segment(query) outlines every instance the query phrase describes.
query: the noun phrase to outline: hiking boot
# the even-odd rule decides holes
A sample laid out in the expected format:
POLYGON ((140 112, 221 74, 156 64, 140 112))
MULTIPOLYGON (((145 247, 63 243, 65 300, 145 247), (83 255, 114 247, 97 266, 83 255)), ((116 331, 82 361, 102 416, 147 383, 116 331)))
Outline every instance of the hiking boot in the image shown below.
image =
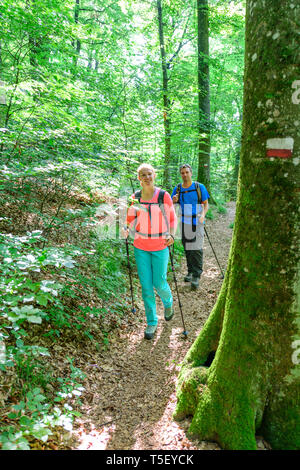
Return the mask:
POLYGON ((157 325, 148 325, 145 330, 144 333, 144 338, 149 340, 153 338, 155 334, 157 327, 157 325))
POLYGON ((192 275, 193 274, 189 273, 184 277, 184 282, 191 282, 192 280, 192 275))
POLYGON ((191 283, 191 290, 197 290, 199 286, 199 282, 200 278, 193 277, 191 283))
POLYGON ((168 307, 164 309, 164 317, 166 321, 168 321, 172 319, 174 314, 173 307, 171 306, 172 307, 168 307))

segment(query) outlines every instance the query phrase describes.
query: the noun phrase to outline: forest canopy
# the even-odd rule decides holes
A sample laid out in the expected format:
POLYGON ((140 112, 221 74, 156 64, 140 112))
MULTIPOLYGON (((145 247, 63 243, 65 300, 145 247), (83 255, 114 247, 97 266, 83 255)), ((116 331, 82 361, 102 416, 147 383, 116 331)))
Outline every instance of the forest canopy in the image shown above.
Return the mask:
MULTIPOLYGON (((156 2, 123 2, 74 0, 70 1, 49 0, 5 1, 1 1, 0 64, 1 94, 7 105, 1 105, 1 143, 2 161, 13 174, 27 172, 52 176, 62 171, 76 175, 87 190, 104 184, 109 174, 109 191, 116 195, 127 188, 139 162, 146 160, 155 165, 162 175, 164 163, 163 110, 160 46, 159 39, 156 2)), ((216 197, 224 200, 234 196, 239 156, 239 143, 241 132, 244 31, 244 2, 210 1, 209 17, 210 53, 204 60, 209 61, 210 73, 211 185, 216 197)), ((168 81, 171 122, 170 133, 172 182, 176 183, 178 164, 188 161, 196 173, 198 164, 197 31, 196 5, 188 1, 165 2, 162 10, 168 81)))

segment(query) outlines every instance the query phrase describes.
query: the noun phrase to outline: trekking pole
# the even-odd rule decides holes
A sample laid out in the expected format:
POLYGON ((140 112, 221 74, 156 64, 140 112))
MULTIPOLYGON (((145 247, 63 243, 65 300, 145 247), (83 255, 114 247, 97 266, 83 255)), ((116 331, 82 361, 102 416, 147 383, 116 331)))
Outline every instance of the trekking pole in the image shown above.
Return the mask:
POLYGON ((188 334, 188 332, 185 327, 183 314, 182 311, 182 307, 180 299, 179 294, 175 272, 173 260, 173 257, 170 246, 168 246, 170 255, 171 263, 173 274, 176 290, 177 294, 179 307, 181 315, 182 321, 183 326, 184 330, 182 333, 186 338, 188 334))
POLYGON ((222 275, 221 278, 224 279, 224 274, 221 267, 215 252, 208 235, 205 225, 204 226, 204 230, 207 237, 210 245, 214 254, 219 267, 222 275))
POLYGON ((130 262, 129 257, 129 247, 128 238, 127 236, 125 240, 126 242, 127 260, 127 265, 129 274, 130 286, 131 295, 132 303, 132 308, 131 310, 133 314, 134 312, 135 314, 136 310, 134 307, 133 291, 132 280, 132 275, 130 262))

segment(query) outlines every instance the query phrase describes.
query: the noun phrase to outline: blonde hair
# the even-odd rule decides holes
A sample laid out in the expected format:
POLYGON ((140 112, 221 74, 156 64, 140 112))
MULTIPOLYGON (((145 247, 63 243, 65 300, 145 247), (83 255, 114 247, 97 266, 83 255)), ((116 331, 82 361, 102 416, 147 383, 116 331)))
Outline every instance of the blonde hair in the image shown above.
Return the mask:
POLYGON ((138 167, 137 171, 138 177, 140 173, 143 169, 151 170, 153 173, 155 177, 156 175, 156 174, 155 170, 152 165, 144 163, 142 164, 138 167))

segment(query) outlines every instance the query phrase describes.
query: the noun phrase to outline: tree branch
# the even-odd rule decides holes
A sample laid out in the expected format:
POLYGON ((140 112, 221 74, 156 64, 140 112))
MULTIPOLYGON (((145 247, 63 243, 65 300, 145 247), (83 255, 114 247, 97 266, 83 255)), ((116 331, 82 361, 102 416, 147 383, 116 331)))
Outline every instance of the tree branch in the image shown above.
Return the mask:
POLYGON ((194 38, 191 38, 185 42, 183 42, 187 29, 190 17, 190 15, 187 19, 185 27, 182 35, 181 40, 179 44, 177 49, 173 55, 167 63, 167 68, 169 69, 172 62, 178 55, 180 51, 187 43, 193 39, 194 38))

